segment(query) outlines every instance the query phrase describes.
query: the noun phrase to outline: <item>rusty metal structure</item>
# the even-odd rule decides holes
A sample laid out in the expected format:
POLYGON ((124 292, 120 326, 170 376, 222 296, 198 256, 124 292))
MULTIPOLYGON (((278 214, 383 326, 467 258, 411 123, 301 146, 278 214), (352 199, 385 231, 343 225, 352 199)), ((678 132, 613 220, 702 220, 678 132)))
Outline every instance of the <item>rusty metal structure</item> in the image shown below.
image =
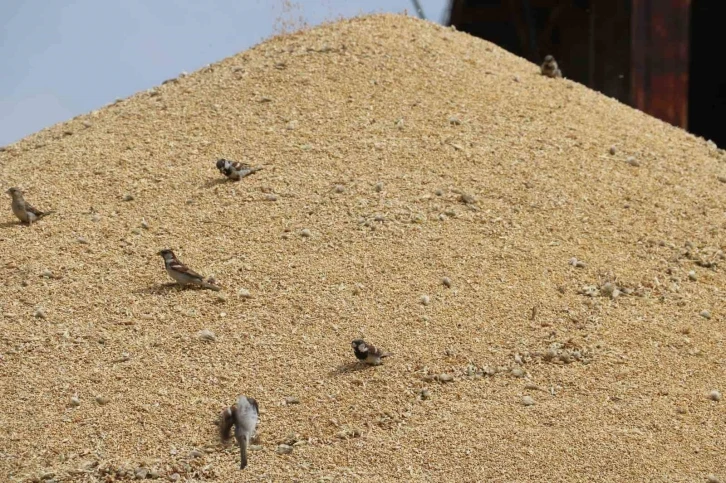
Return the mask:
POLYGON ((672 124, 713 139, 720 145, 726 145, 726 129, 713 126, 720 121, 710 120, 717 114, 726 115, 726 70, 721 66, 717 22, 726 17, 726 1, 720 0, 451 0, 447 25, 491 41, 537 64, 548 54, 554 55, 566 77, 579 82, 672 124))

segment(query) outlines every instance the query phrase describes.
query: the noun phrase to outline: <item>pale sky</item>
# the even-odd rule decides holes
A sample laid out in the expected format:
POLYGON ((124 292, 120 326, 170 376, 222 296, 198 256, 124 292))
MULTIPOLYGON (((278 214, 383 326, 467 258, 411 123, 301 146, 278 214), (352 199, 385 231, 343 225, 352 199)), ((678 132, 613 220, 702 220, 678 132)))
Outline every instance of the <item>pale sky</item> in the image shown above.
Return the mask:
MULTIPOLYGON (((6 145, 43 128, 95 109, 153 86, 184 71, 190 72, 246 49, 274 34, 278 18, 298 19, 301 15, 310 26, 342 16, 348 17, 368 12, 414 12, 412 0, 213 0, 0 0, 0 146, 6 145), (284 3, 292 4, 294 8, 284 13, 284 3)), ((448 10, 449 0, 420 0, 427 19, 441 23, 448 10)))

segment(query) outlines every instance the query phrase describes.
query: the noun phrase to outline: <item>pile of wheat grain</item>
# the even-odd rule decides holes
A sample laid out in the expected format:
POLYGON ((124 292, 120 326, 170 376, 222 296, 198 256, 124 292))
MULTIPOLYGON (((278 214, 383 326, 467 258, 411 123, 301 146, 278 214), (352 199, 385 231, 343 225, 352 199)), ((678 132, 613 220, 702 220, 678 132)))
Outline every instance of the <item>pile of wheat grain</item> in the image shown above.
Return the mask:
POLYGON ((726 403, 714 400, 726 389, 725 158, 722 150, 568 80, 543 78, 536 66, 480 39, 413 18, 384 15, 344 21, 269 41, 191 74, 31 136, 0 151, 1 187, 22 186, 31 204, 57 212, 28 228, 17 224, 7 203, 1 222, 0 471, 8 480, 111 481, 147 476, 180 481, 393 481, 705 481, 708 475, 726 479, 726 403), (258 399, 261 410, 258 441, 241 475, 235 449, 217 443, 215 418, 240 392, 258 399), (223 292, 171 289, 158 250, 171 247, 189 267, 222 283, 223 292), (349 341, 359 336, 395 354, 380 367, 357 367, 349 341), (222 181, 213 164, 221 156, 265 167, 239 183, 222 181), (277 454, 280 443, 293 446, 290 454, 277 454), (215 333, 213 342, 198 336, 203 329, 215 333))

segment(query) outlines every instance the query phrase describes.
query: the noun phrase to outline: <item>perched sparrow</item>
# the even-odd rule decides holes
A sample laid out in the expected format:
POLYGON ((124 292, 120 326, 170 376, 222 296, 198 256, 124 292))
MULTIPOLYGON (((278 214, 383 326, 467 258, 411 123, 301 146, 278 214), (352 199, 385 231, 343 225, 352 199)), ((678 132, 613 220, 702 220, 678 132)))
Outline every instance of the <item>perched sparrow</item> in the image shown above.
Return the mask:
POLYGON ((381 359, 392 355, 391 353, 383 352, 379 349, 361 339, 355 339, 351 344, 357 359, 367 364, 374 365, 379 365, 383 362, 381 359))
POLYGON ((230 438, 231 426, 235 426, 234 436, 240 447, 241 460, 240 465, 240 469, 244 469, 247 465, 247 447, 258 423, 259 410, 257 401, 252 398, 240 395, 236 403, 223 411, 220 416, 220 421, 219 425, 220 437, 223 443, 227 443, 230 438))
POLYGON ((221 288, 213 283, 204 280, 202 276, 190 269, 179 261, 174 254, 172 250, 164 249, 157 253, 164 258, 166 271, 177 283, 183 286, 194 285, 217 291, 221 290, 221 288))
POLYGON ((12 187, 5 192, 12 197, 11 207, 13 212, 20 221, 24 223, 30 224, 49 214, 54 213, 51 211, 45 212, 41 212, 25 201, 22 191, 18 188, 12 187))
POLYGON ((547 55, 544 59, 543 63, 541 67, 541 74, 553 78, 562 78, 562 73, 558 66, 557 62, 552 55, 547 55))
POLYGON ((261 167, 252 167, 248 164, 224 159, 219 159, 216 164, 217 169, 228 178, 237 181, 264 168, 261 167))

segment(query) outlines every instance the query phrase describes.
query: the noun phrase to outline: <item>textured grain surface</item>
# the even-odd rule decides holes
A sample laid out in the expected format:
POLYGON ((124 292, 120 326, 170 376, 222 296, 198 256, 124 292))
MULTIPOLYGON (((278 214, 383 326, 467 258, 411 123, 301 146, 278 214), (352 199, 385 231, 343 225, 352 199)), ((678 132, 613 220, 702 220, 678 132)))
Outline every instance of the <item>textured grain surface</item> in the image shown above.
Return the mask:
POLYGON ((257 398, 262 408, 259 450, 251 452, 245 479, 271 481, 425 481, 704 481, 709 472, 726 479, 726 403, 708 399, 710 390, 726 390, 726 284, 725 267, 726 157, 712 145, 569 81, 543 78, 537 67, 479 39, 412 18, 375 15, 271 40, 195 73, 26 138, 0 152, 1 187, 22 185, 31 204, 58 211, 30 228, 17 225, 7 204, 0 227, 2 261, 0 469, 11 481, 53 476, 57 481, 126 480, 145 467, 166 479, 240 481, 235 447, 224 449, 215 440, 217 413, 241 392, 257 398), (170 288, 157 250, 171 246, 192 269, 218 279, 224 293, 170 288), (395 354, 380 367, 358 370, 349 343, 359 335, 395 354), (213 167, 218 156, 247 161, 266 168, 239 183, 223 182, 213 167), (289 455, 276 454, 277 444, 302 440, 289 455), (216 333, 216 342, 198 340, 204 328, 216 333), (432 379, 443 372, 454 377, 451 383, 432 379), (625 293, 613 300, 605 294, 613 288, 625 293))

